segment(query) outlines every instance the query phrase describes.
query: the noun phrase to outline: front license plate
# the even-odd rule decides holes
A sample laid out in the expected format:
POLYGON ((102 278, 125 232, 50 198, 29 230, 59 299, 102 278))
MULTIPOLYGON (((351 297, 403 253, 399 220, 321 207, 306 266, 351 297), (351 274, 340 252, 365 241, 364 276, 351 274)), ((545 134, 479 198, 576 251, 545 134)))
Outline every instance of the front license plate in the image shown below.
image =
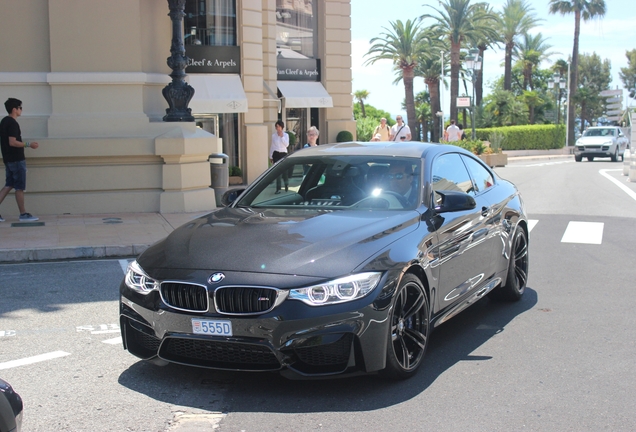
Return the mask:
POLYGON ((232 326, 231 321, 227 320, 212 320, 192 319, 192 323, 193 333, 198 334, 212 335, 219 336, 232 336, 232 326))

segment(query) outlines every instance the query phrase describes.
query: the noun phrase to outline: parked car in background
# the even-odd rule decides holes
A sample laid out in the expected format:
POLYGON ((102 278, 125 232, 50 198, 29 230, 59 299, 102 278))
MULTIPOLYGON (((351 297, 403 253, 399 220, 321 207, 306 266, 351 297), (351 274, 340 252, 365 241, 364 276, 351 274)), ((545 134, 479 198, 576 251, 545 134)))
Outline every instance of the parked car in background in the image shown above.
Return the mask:
POLYGON ((596 127, 590 127, 586 129, 581 137, 576 141, 574 150, 575 160, 580 163, 585 156, 588 161, 593 161, 595 157, 610 157, 613 162, 624 159, 624 152, 628 147, 629 141, 618 126, 598 126, 596 127))
POLYGON ((10 384, 0 378, 0 432, 21 432, 22 419, 23 403, 21 398, 13 389, 10 384))
POLYGON ((157 364, 173 363, 219 369, 249 371, 279 371, 287 377, 320 377, 332 375, 377 372, 399 379, 411 377, 422 363, 432 330, 484 297, 515 301, 523 296, 528 276, 528 223, 520 193, 512 183, 501 178, 474 155, 456 146, 411 142, 345 143, 302 148, 275 164, 226 207, 189 222, 141 254, 128 268, 120 287, 120 322, 124 348, 134 355, 157 364))

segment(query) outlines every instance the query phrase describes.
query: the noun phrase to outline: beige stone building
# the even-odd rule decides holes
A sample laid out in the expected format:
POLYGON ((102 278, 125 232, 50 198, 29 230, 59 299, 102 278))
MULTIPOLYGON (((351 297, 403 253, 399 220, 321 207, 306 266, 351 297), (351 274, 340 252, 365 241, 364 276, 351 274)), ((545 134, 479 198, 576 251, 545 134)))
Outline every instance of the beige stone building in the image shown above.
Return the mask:
MULTIPOLYGON (((185 51, 190 59, 186 80, 196 91, 190 103, 194 122, 164 122, 167 105, 161 91, 171 80, 166 60, 170 55, 173 25, 167 0, 0 0, 0 102, 12 96, 23 101, 23 113, 19 120, 24 140, 40 142, 38 150, 26 149, 28 170, 26 204, 31 214, 58 214, 203 211, 215 208, 208 155, 223 152, 229 158, 216 160, 241 169, 244 183, 251 182, 267 168, 270 139, 275 121, 280 118, 303 140, 308 127, 314 125, 320 129, 320 143, 333 142, 339 131, 347 130, 356 135, 352 112, 350 0, 185 0, 183 26, 185 51)), ((12 195, 1 204, 0 213, 6 217, 19 213, 12 195)))

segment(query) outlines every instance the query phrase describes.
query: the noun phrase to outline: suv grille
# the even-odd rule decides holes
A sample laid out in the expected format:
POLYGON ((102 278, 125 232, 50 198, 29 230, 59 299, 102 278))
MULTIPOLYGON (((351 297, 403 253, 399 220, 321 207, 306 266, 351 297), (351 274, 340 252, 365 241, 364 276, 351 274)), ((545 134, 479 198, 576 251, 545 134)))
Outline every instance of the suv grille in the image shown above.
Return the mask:
POLYGON ((172 282, 163 282, 160 289, 161 297, 166 304, 176 309, 195 312, 206 312, 208 309, 208 300, 207 289, 200 285, 172 282))
POLYGON ((216 290, 214 294, 216 308, 219 313, 234 314, 255 314, 267 312, 274 307, 278 293, 277 289, 257 287, 224 287, 216 290))

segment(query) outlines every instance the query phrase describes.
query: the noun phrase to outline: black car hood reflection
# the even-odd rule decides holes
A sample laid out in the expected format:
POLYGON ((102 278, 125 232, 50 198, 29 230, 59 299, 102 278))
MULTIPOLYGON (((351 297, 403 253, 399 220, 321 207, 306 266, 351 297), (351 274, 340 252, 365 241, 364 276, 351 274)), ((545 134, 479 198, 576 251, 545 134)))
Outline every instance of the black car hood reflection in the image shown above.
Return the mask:
POLYGON ((392 242, 416 229, 419 223, 420 214, 416 211, 350 211, 275 209, 225 208, 194 220, 178 228, 165 239, 151 247, 138 258, 140 265, 148 271, 152 269, 208 269, 212 271, 236 271, 302 275, 324 277, 335 277, 350 273, 357 266, 383 249, 392 242))

